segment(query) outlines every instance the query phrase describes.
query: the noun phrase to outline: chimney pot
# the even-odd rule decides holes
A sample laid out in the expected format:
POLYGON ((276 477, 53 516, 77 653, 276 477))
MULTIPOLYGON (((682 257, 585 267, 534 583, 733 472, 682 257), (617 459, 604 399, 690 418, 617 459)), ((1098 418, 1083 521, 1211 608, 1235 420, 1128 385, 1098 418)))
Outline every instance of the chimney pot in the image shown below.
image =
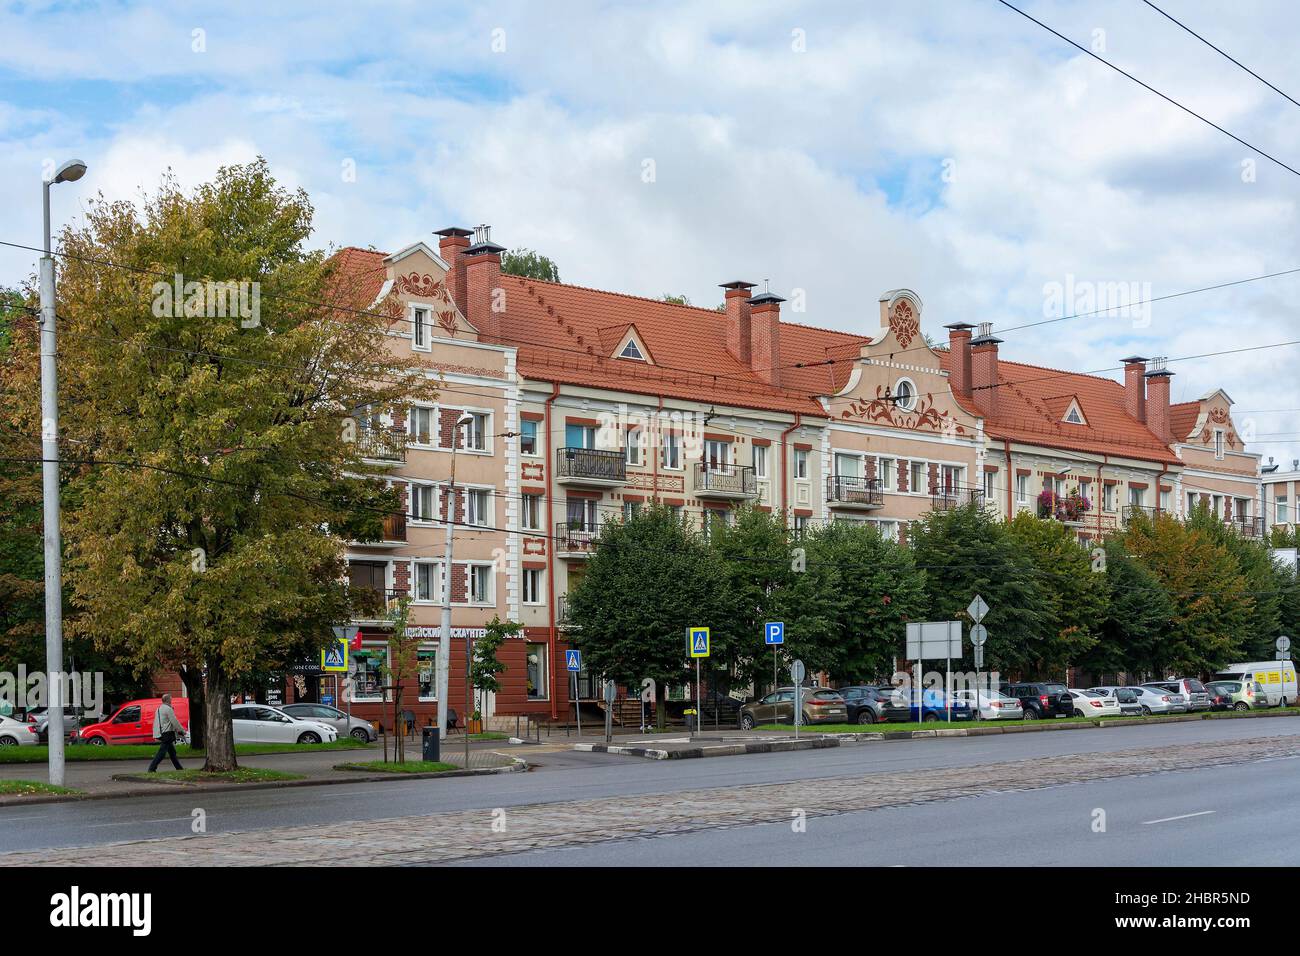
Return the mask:
POLYGON ((1170 418, 1170 379, 1173 374, 1166 369, 1167 358, 1162 356, 1152 358, 1143 377, 1146 383, 1146 425, 1163 443, 1170 444, 1174 440, 1170 418))
POLYGON ((968 323, 958 322, 945 326, 949 329, 950 377, 953 393, 969 399, 971 395, 971 363, 970 346, 972 325, 968 323))
POLYGON ((1141 422, 1145 422, 1147 417, 1145 376, 1147 359, 1139 356, 1131 356, 1121 360, 1124 366, 1124 392, 1126 409, 1129 415, 1141 422))
POLYGON ((998 403, 998 347, 1002 340, 992 334, 992 322, 980 322, 979 327, 979 335, 970 342, 971 370, 971 398, 986 418, 996 415, 998 403))

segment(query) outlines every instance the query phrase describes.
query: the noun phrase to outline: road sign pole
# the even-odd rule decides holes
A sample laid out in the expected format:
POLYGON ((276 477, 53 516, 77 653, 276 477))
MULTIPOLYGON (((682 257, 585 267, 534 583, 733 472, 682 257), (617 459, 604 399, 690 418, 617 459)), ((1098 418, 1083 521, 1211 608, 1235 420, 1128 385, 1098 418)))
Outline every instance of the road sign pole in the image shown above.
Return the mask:
POLYGON ((696 658, 696 676, 697 694, 696 692, 697 704, 694 725, 694 730, 697 735, 699 733, 702 714, 702 701, 700 679, 700 659, 696 658))
POLYGON ((573 681, 573 698, 575 709, 575 718, 577 726, 577 734, 581 737, 580 705, 578 693, 578 675, 575 671, 572 675, 573 681))

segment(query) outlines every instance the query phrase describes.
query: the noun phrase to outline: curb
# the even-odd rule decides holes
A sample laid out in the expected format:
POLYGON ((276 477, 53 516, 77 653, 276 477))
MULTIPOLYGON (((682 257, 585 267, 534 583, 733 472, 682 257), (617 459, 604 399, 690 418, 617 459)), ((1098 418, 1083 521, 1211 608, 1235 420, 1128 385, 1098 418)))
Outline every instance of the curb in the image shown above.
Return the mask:
MULTIPOLYGON (((150 781, 144 789, 105 793, 86 793, 63 795, 45 795, 9 801, 0 800, 0 811, 9 806, 22 806, 38 804, 77 802, 149 796, 159 793, 247 791, 394 781, 476 776, 528 771, 528 763, 522 758, 507 755, 513 762, 511 766, 425 773, 356 773, 353 777, 308 779, 239 784, 182 783, 168 780, 150 781)), ((135 774, 112 775, 111 779, 122 782, 139 782, 135 774)))
POLYGON ((1244 719, 1268 717, 1300 717, 1300 710, 1270 710, 1243 712, 1214 712, 1175 715, 1153 718, 1112 718, 1066 723, 1045 720, 1026 724, 1000 726, 988 721, 970 727, 912 731, 876 731, 818 735, 796 741, 791 738, 778 738, 728 745, 670 750, 597 744, 573 744, 574 751, 622 755, 655 760, 686 759, 828 748, 848 744, 941 738, 975 737, 1006 734, 1095 729, 1125 726, 1149 726, 1158 724, 1216 719, 1244 719))

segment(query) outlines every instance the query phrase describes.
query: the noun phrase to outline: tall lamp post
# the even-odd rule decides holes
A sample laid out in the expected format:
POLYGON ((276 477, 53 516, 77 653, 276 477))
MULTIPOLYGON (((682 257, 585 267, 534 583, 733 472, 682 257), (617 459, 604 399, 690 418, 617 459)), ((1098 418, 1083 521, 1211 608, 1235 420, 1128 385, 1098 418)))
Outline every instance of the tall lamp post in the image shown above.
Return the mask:
POLYGON ((56 337, 55 278, 51 233, 50 188, 53 184, 78 181, 88 169, 83 161, 74 159, 63 163, 42 187, 44 239, 43 252, 39 267, 39 286, 41 309, 41 383, 43 522, 47 708, 49 783, 62 786, 65 778, 62 660, 62 600, 56 337))
MULTIPOLYGON (((439 736, 444 739, 447 735, 448 690, 451 635, 452 585, 456 496, 455 473, 457 448, 461 431, 464 426, 473 422, 472 416, 464 415, 453 426, 449 486, 450 494, 447 502, 444 521, 445 531, 445 560, 443 578, 443 603, 441 616, 440 643, 436 661, 439 736)), ((463 718, 468 721, 468 712, 463 718)), ((467 641, 467 655, 469 650, 467 641)))

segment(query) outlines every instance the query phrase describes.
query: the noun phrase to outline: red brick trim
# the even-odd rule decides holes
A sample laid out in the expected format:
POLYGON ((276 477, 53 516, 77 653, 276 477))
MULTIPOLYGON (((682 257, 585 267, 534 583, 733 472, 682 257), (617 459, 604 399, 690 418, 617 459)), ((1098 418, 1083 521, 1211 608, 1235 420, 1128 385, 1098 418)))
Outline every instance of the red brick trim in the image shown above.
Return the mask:
POLYGON ((1149 488, 1149 484, 1144 482, 1137 482, 1129 481, 1129 488, 1145 489, 1149 488))
POLYGON ((812 517, 813 513, 812 509, 807 509, 795 508, 793 511, 794 515, 800 517, 812 517))
POLYGON ((983 471, 986 473, 997 473, 1001 469, 996 465, 989 465, 987 464, 983 466, 983 471))
POLYGON ((704 432, 704 440, 731 442, 737 441, 735 436, 734 436, 721 433, 704 432))
POLYGON ((548 564, 544 561, 523 561, 521 564, 522 568, 532 570, 545 570, 548 564))
POLYGON ((601 422, 597 419, 578 417, 566 416, 565 421, 566 424, 580 425, 584 426, 599 427, 601 422))
POLYGON ((681 498, 673 498, 665 497, 659 500, 665 505, 681 507, 685 505, 685 500, 681 498))
POLYGON ((811 451, 813 447, 811 444, 805 443, 794 443, 793 447, 796 450, 807 451, 811 451))
POLYGON ((771 512, 770 506, 762 505, 754 505, 755 510, 767 513, 771 512))
POLYGON ((593 491, 566 489, 566 494, 568 498, 594 499, 599 499, 603 496, 602 492, 597 491, 593 491))
POLYGON ((539 486, 521 485, 521 494, 538 495, 546 495, 546 488, 543 486, 539 486))
POLYGON ((1029 476, 1033 473, 1031 469, 1023 468, 1016 468, 1016 476, 1029 476))
POLYGON ((701 507, 708 510, 725 512, 731 510, 731 506, 728 502, 706 501, 701 501, 701 507))
POLYGON ((520 414, 521 419, 535 421, 544 421, 545 417, 544 413, 527 411, 521 411, 520 414))
POLYGON ((636 502, 638 503, 647 501, 645 495, 635 494, 622 494, 622 500, 629 502, 636 502))
POLYGON ((761 438, 751 438, 751 444, 755 446, 770 446, 773 442, 769 439, 761 438))
POLYGON ((1118 479, 1106 478, 1102 480, 1104 485, 1113 486, 1119 484, 1118 479))

